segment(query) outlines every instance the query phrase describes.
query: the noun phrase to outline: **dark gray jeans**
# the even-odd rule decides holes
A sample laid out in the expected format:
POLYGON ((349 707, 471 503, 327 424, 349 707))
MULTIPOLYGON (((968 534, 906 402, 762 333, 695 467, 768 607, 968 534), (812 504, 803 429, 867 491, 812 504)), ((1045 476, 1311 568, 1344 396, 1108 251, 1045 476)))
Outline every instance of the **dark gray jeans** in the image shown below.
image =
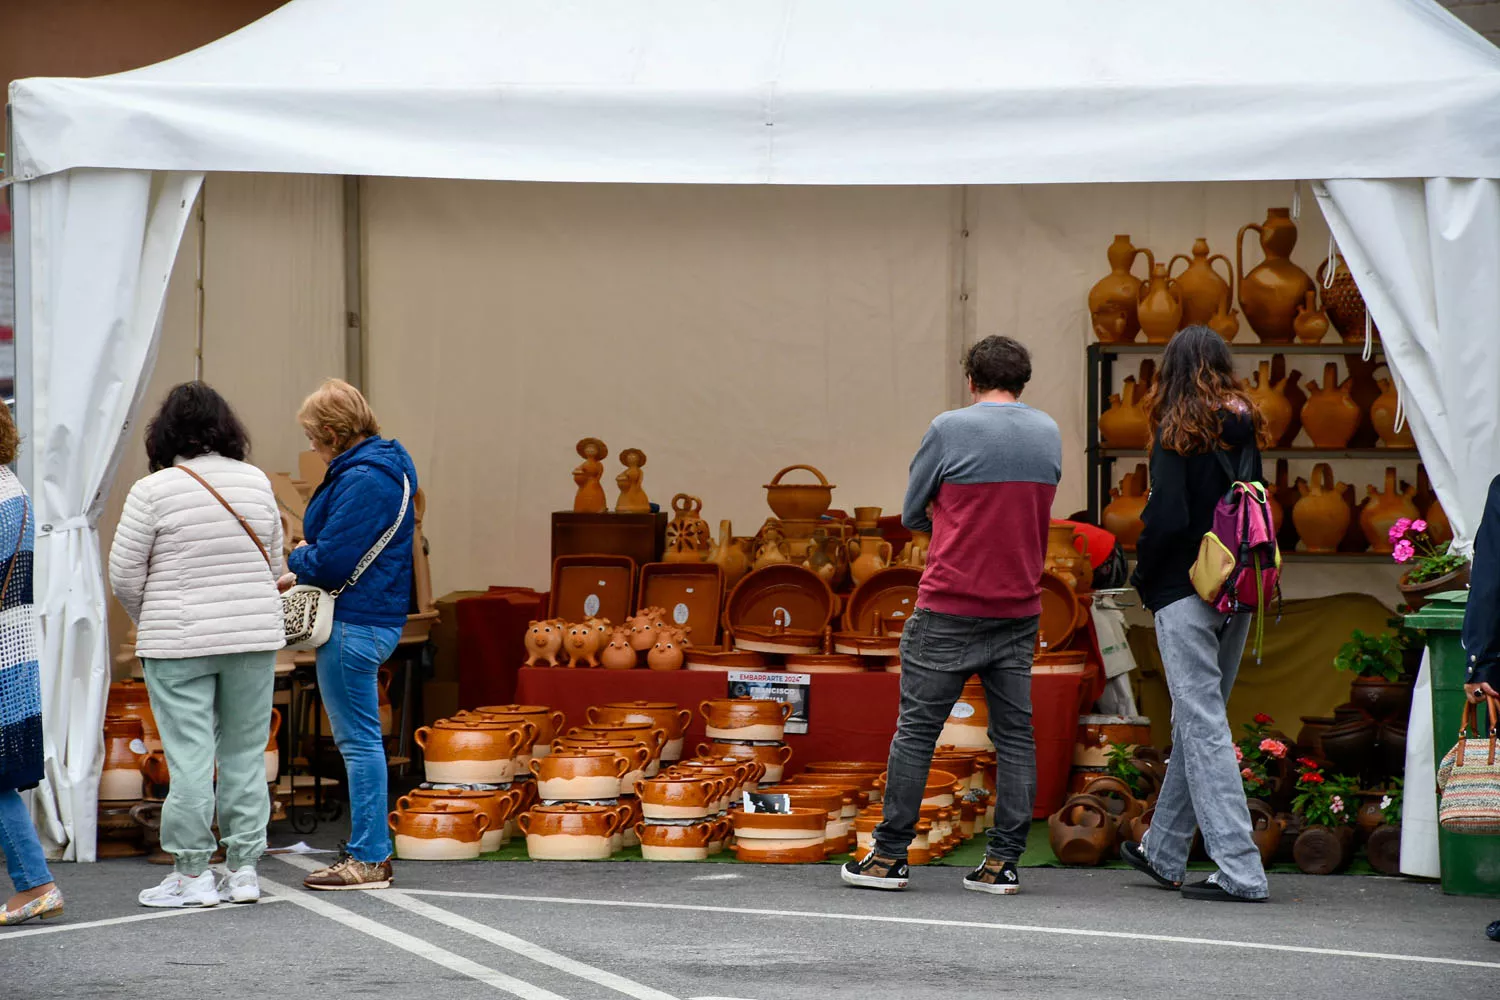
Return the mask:
POLYGON ((1039 619, 983 619, 946 615, 918 608, 904 628, 901 643, 901 702, 898 728, 890 749, 883 819, 873 835, 878 855, 903 860, 915 831, 932 758, 940 733, 968 678, 976 673, 984 685, 990 718, 989 735, 998 753, 995 826, 988 831, 988 857, 1002 861, 1019 862, 1030 830, 1036 787, 1035 755, 1031 713, 1031 671, 1039 619))

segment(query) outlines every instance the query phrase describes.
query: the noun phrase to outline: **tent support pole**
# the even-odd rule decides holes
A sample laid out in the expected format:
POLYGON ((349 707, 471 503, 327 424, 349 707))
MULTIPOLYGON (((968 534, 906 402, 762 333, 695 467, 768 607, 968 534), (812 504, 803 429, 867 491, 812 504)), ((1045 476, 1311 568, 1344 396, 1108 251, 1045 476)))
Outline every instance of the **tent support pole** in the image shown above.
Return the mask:
MULTIPOLYGON (((15 370, 15 422, 22 441, 30 440, 34 426, 35 389, 33 367, 32 264, 32 225, 29 182, 15 181, 10 187, 12 215, 12 239, 14 270, 15 323, 14 330, 15 370)), ((24 447, 19 450, 16 461, 16 472, 23 485, 35 496, 38 485, 34 480, 34 448, 24 447)))
POLYGON ((366 384, 364 330, 362 321, 363 309, 363 250, 361 224, 361 179, 357 176, 343 176, 344 260, 345 334, 345 379, 363 392, 367 391, 366 384))
POLYGON ((968 401, 966 382, 957 364, 965 351, 977 338, 977 325, 975 295, 977 280, 977 255, 971 252, 970 187, 960 186, 952 190, 949 263, 950 267, 950 305, 948 319, 948 347, 954 368, 950 374, 954 406, 964 406, 968 401))
POLYGON ((195 338, 194 379, 202 382, 204 375, 205 321, 206 292, 204 283, 206 259, 206 182, 198 197, 195 214, 196 240, 195 314, 195 338))

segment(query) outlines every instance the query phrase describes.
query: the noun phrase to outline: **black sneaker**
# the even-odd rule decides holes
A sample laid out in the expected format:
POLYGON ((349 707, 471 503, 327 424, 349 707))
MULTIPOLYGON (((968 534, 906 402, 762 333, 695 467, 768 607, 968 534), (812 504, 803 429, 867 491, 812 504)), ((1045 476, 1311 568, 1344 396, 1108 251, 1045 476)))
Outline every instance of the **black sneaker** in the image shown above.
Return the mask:
POLYGON ((1226 890, 1211 877, 1204 881, 1182 886, 1181 893, 1183 898, 1201 901, 1263 903, 1267 901, 1266 897, 1254 898, 1239 896, 1231 893, 1226 890))
POLYGON ((1014 862, 1001 862, 988 858, 983 864, 964 877, 964 887, 970 890, 1003 895, 1015 894, 1019 892, 1019 883, 1017 867, 1014 862))
POLYGON ((1493 941, 1500 942, 1500 919, 1488 925, 1486 932, 1487 936, 1493 941))
POLYGON ((1120 845, 1120 856, 1134 869, 1150 877, 1165 889, 1177 890, 1182 888, 1182 883, 1173 881, 1162 875, 1157 871, 1146 856, 1139 842, 1127 841, 1120 845))
POLYGON ((852 860, 841 867, 842 882, 855 887, 896 891, 903 890, 908 886, 909 870, 907 862, 878 857, 872 850, 861 860, 852 860))

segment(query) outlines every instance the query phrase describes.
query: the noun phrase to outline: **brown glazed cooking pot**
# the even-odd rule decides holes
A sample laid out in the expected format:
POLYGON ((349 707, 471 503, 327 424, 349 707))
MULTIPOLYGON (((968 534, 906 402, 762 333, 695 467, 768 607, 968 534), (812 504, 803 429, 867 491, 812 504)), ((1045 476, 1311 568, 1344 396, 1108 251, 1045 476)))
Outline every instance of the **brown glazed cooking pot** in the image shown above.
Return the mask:
POLYGON ((519 716, 536 725, 538 730, 534 755, 545 756, 550 750, 551 743, 563 733, 567 717, 560 711, 554 711, 544 706, 510 704, 504 705, 482 706, 475 710, 479 713, 503 716, 519 716))
POLYGON ((501 842, 505 825, 520 804, 523 797, 522 791, 517 788, 507 790, 463 789, 424 789, 418 788, 397 800, 397 811, 402 812, 442 803, 454 809, 470 807, 488 817, 488 823, 482 834, 480 845, 481 853, 497 850, 502 846, 501 842))
POLYGON ((707 700, 700 704, 700 711, 706 722, 706 733, 710 739, 778 741, 784 737, 785 722, 794 709, 790 703, 744 697, 740 698, 707 700))
POLYGON ((396 855, 403 860, 465 860, 477 858, 481 851, 482 836, 488 828, 490 816, 469 804, 456 805, 448 802, 434 802, 391 812, 388 817, 388 824, 393 833, 396 855))

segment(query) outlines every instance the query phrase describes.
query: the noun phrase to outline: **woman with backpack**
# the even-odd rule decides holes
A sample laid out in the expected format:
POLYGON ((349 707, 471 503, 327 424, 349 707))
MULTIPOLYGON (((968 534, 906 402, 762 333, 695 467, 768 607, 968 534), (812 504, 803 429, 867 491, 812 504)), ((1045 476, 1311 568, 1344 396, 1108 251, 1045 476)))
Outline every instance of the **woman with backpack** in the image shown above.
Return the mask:
POLYGON ((1190 899, 1225 901, 1265 901, 1269 886, 1252 830, 1226 707, 1251 625, 1251 614, 1225 614, 1200 597, 1190 576, 1205 534, 1213 530, 1215 508, 1237 480, 1263 482, 1260 448, 1267 445, 1264 419, 1235 378, 1231 350, 1219 335, 1205 326, 1190 326, 1176 335, 1164 352, 1160 374, 1145 403, 1153 435, 1149 472, 1151 488, 1137 545, 1137 567, 1131 580, 1155 618, 1156 636, 1172 700, 1172 752, 1150 829, 1142 842, 1122 844, 1122 857, 1139 871, 1190 899), (1186 862, 1196 827, 1202 831, 1206 848, 1219 870, 1203 882, 1184 885, 1186 862))

